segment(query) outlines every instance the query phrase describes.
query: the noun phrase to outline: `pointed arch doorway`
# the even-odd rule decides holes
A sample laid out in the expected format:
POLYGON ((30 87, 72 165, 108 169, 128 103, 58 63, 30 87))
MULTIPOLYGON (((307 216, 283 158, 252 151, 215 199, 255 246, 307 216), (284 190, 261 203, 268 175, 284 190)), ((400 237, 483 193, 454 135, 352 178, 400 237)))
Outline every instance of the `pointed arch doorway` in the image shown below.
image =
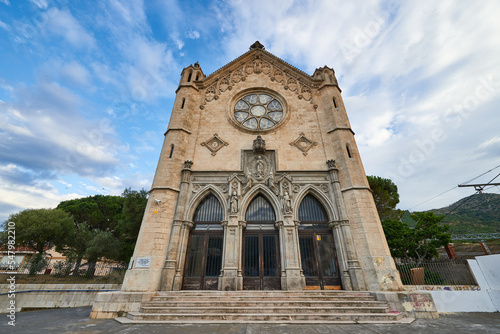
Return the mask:
POLYGON ((245 219, 247 224, 243 234, 243 250, 242 254, 243 272, 243 290, 281 290, 279 239, 278 231, 275 227, 276 216, 273 208, 269 201, 262 195, 257 195, 249 205, 245 215, 245 219))
POLYGON ((212 194, 208 194, 199 204, 194 214, 193 219, 194 226, 190 233, 186 256, 186 263, 182 287, 185 290, 217 290, 220 273, 222 266, 223 240, 223 230, 221 223, 223 217, 222 208, 217 198, 212 194))
POLYGON ((298 215, 300 221, 299 232, 299 245, 301 257, 302 270, 306 280, 306 289, 337 290, 341 290, 341 281, 332 230, 328 226, 328 216, 322 204, 313 195, 307 194, 302 201, 299 207, 298 215))

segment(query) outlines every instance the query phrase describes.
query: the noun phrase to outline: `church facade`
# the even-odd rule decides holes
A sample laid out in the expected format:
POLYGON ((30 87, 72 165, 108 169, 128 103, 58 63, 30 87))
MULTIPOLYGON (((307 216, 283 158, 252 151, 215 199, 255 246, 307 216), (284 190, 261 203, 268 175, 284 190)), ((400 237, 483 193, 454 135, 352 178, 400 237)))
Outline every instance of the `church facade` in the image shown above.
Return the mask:
POLYGON ((208 76, 204 74, 198 63, 188 66, 182 71, 175 101, 134 254, 124 280, 122 292, 144 292, 190 290, 346 290, 391 291, 402 290, 401 282, 388 248, 333 69, 326 66, 315 70, 312 77, 268 52, 256 41, 249 51, 208 76))

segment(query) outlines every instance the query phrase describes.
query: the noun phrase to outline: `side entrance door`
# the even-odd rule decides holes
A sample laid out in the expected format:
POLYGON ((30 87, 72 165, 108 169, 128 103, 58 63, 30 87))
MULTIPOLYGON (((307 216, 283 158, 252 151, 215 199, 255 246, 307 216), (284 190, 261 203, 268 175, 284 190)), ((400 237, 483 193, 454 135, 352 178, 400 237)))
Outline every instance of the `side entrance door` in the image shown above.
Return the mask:
POLYGON ((301 256, 301 260, 303 272, 306 279, 306 289, 337 290, 341 290, 341 281, 336 256, 332 232, 329 231, 299 230, 299 243, 301 256))
POLYGON ((222 261, 223 239, 223 233, 218 231, 208 232, 201 232, 193 231, 190 236, 187 253, 185 272, 184 276, 182 289, 189 290, 218 290, 218 279, 220 275, 222 261))

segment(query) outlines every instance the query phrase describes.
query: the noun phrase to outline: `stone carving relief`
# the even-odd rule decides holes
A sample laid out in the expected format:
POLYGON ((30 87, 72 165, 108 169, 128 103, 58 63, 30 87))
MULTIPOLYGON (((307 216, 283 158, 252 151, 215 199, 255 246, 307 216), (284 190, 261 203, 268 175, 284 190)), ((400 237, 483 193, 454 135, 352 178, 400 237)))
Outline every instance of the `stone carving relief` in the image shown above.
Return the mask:
POLYGON ((227 75, 227 76, 221 79, 219 85, 219 91, 222 93, 226 91, 227 90, 231 90, 232 88, 230 84, 230 75, 227 75))
POLYGON ((280 70, 275 70, 274 75, 271 79, 271 80, 275 79, 274 80, 280 83, 283 83, 284 81, 284 75, 282 71, 280 70))
POLYGON ((299 95, 299 99, 302 98, 307 101, 310 101, 312 97, 311 89, 305 86, 302 86, 301 91, 301 95, 299 95))
POLYGON ((298 149, 302 151, 303 155, 307 155, 309 150, 313 147, 317 145, 317 142, 315 142, 307 138, 304 134, 305 133, 300 133, 299 137, 293 142, 289 144, 298 148, 298 149))
POLYGON ((336 168, 336 164, 335 160, 331 159, 330 160, 326 160, 328 161, 326 162, 328 166, 328 168, 336 168))
POLYGON ((261 64, 262 71, 264 74, 269 75, 270 75, 272 70, 271 66, 272 65, 265 61, 262 61, 262 66, 261 64))
POLYGON ((245 79, 243 73, 243 68, 238 68, 240 69, 235 70, 232 76, 232 81, 233 83, 237 83, 241 81, 245 81, 245 79))
POLYGON ((239 201, 239 196, 238 196, 236 191, 233 191, 230 200, 230 213, 237 213, 239 209, 238 207, 239 201))
POLYGON ((209 102, 215 99, 215 100, 218 99, 216 85, 218 83, 214 83, 206 89, 205 97, 205 101, 208 102, 209 102))
MULTIPOLYGON (((265 60, 258 54, 254 58, 238 67, 228 74, 217 78, 217 81, 206 88, 205 95, 205 103, 218 99, 218 95, 232 89, 232 85, 244 81, 246 76, 263 73, 271 78, 271 80, 281 84, 287 89, 295 93, 299 99, 303 99, 312 103, 312 89, 320 87, 314 83, 307 83, 307 80, 301 80, 299 75, 295 73, 290 74, 283 65, 272 61, 265 60)), ((318 79, 317 76, 313 79, 318 79)))
POLYGON ((212 155, 215 156, 218 151, 223 147, 229 145, 227 142, 222 139, 216 134, 214 134, 214 136, 208 140, 200 144, 210 150, 212 155))
POLYGON ((284 192, 284 193, 282 196, 282 200, 283 212, 284 214, 288 214, 292 213, 292 207, 291 200, 290 196, 288 192, 284 192))
POLYGON ((298 87, 297 81, 293 78, 288 77, 287 85, 285 87, 286 90, 287 88, 292 91, 295 92, 297 91, 297 85, 298 87))

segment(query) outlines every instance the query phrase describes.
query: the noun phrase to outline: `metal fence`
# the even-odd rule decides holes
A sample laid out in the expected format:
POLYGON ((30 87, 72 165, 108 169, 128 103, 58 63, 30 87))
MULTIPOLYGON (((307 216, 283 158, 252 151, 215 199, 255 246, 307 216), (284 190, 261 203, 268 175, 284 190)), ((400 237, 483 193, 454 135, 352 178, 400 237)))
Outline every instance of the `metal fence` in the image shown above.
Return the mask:
POLYGON ((419 263, 413 259, 401 259, 395 258, 396 266, 399 272, 404 285, 478 285, 469 267, 467 260, 462 258, 454 259, 424 260, 426 261, 419 263))
POLYGON ((28 261, 12 271, 8 268, 0 267, 0 277, 6 275, 16 275, 16 283, 89 283, 93 282, 112 283, 122 283, 125 272, 127 268, 125 264, 104 262, 90 263, 83 261, 78 267, 75 262, 63 261, 49 261, 34 265, 28 261))

